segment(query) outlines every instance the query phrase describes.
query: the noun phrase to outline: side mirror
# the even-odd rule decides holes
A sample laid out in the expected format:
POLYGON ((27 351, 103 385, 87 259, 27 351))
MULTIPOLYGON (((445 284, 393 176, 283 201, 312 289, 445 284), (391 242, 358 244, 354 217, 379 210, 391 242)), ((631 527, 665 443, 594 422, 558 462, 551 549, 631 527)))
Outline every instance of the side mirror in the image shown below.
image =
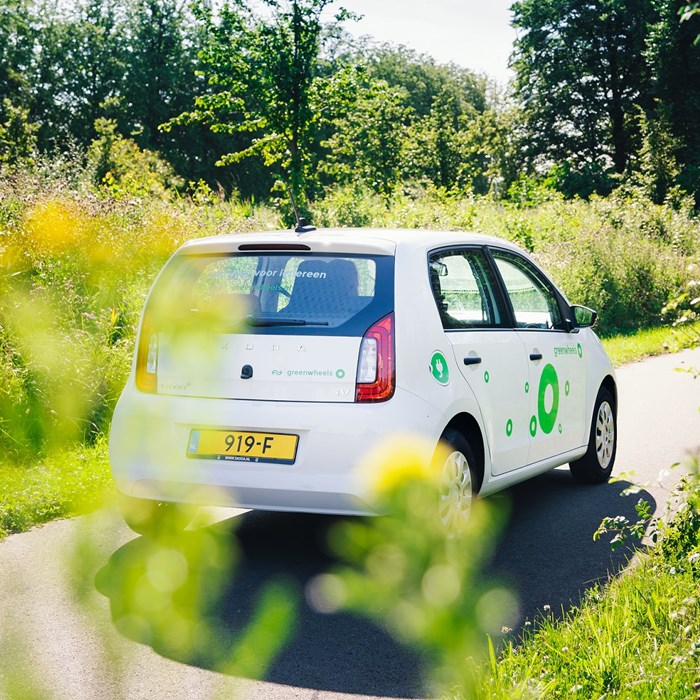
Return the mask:
POLYGON ((572 305, 572 309, 577 327, 581 328, 584 327, 591 327, 597 322, 597 312, 587 307, 579 305, 572 305))

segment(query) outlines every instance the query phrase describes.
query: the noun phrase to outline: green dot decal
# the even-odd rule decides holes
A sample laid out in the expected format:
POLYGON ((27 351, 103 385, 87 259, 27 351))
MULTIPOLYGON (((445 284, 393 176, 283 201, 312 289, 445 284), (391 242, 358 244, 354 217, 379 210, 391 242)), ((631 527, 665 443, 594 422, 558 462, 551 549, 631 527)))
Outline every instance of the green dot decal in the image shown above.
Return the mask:
POLYGON ((535 416, 532 416, 530 420, 529 430, 532 437, 536 436, 537 428, 537 420, 535 416))
POLYGON ((346 373, 345 372, 343 369, 338 369, 335 374, 338 379, 342 379, 344 378, 346 373))
POLYGON ((579 342, 577 345, 577 350, 579 358, 582 358, 583 352, 582 346, 579 342))
POLYGON ((528 381, 527 383, 526 381, 525 386, 525 393, 529 393, 530 386, 528 381))
POLYGON ((488 371, 484 372, 484 379, 485 383, 489 383, 490 379, 490 376, 488 371))
POLYGON ((568 380, 567 380, 565 384, 565 395, 568 396, 569 396, 570 392, 570 384, 568 380))
POLYGON ((433 353, 430 362, 430 367, 433 378, 441 385, 447 385, 449 382, 449 369, 447 361, 444 355, 441 352, 437 351, 433 353))
POLYGON ((509 438, 512 435, 513 429, 513 423, 511 419, 508 419, 507 423, 506 424, 506 433, 509 438))
POLYGON ((559 424, 558 427, 558 432, 561 434, 563 432, 563 428, 561 424, 559 424))
POLYGON ((540 379, 538 397, 538 415, 540 427, 545 434, 550 434, 555 424, 558 411, 559 397, 559 383, 557 374, 555 369, 552 364, 547 364, 544 368, 540 379), (545 396, 550 386, 553 393, 552 405, 549 411, 546 410, 545 403, 545 396))

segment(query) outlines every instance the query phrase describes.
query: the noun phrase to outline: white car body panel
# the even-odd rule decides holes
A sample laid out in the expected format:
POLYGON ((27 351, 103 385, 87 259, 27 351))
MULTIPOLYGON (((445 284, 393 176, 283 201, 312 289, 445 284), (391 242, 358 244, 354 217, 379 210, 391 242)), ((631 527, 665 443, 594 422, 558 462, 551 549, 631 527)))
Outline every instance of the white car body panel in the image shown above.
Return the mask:
POLYGON ((169 339, 166 334, 161 334, 158 367, 158 390, 159 394, 211 398, 292 401, 354 402, 357 361, 361 339, 354 337, 306 337, 241 334, 225 334, 208 341, 197 335, 169 339), (241 367, 254 364, 254 382, 241 378, 241 367))

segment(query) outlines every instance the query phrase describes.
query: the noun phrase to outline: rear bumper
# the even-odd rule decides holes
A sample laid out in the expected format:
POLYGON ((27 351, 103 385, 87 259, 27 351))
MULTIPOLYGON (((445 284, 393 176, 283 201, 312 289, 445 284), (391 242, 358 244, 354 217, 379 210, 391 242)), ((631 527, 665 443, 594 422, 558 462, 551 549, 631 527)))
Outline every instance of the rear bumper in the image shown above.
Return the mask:
POLYGON ((109 450, 112 472, 119 489, 127 495, 145 498, 271 510, 337 514, 372 514, 357 467, 368 451, 394 433, 420 435, 437 443, 442 427, 442 414, 421 398, 400 389, 389 402, 375 404, 282 402, 191 398, 144 394, 128 386, 116 407, 112 425, 109 450), (191 430, 210 428, 299 434, 299 444, 294 465, 284 465, 261 462, 237 462, 188 458, 186 452, 191 430))

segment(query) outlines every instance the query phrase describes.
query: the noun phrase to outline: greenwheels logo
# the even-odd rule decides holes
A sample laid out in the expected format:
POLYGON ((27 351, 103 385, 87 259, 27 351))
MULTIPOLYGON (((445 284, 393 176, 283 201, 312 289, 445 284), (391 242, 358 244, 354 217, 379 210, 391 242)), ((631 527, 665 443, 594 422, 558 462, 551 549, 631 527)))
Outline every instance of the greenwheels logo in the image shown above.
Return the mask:
POLYGON ((545 434, 549 434, 554 427, 558 413, 560 389, 557 373, 553 365, 547 364, 543 369, 539 384, 538 397, 538 406, 537 417, 532 416, 530 422, 530 431, 533 438, 536 433, 538 419, 540 428, 545 434), (551 405, 548 400, 551 395, 551 405))
POLYGON ((445 357, 441 352, 437 351, 433 353, 430 362, 430 367, 433 378, 441 385, 447 385, 449 382, 449 368, 445 357))

